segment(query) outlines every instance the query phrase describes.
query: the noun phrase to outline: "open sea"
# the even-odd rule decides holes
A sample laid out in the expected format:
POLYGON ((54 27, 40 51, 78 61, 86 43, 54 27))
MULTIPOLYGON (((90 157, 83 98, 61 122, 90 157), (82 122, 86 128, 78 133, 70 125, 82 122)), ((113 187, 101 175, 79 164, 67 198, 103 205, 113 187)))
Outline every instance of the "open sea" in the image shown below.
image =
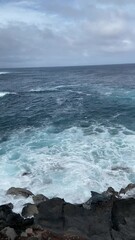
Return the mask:
POLYGON ((34 193, 41 193, 49 197, 61 197, 70 202, 75 203, 80 203, 89 199, 91 190, 101 192, 111 186, 118 190, 131 182, 135 184, 135 65, 119 65, 97 66, 75 67, 42 68, 0 69, 0 204, 13 201, 17 210, 24 201, 23 199, 5 196, 6 191, 10 186, 21 187, 26 187, 34 193))

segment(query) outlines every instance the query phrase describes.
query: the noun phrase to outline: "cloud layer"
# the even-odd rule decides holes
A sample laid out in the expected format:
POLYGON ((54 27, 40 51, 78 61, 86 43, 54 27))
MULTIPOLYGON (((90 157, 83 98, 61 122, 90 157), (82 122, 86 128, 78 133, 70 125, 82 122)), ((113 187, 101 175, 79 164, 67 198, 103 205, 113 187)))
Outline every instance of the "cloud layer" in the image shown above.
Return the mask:
POLYGON ((88 0, 43 0, 0 0, 0 67, 49 66, 72 65, 82 65, 97 64, 118 63, 135 62, 135 32, 134 28, 135 22, 135 17, 134 13, 135 9, 135 4, 134 0, 94 0, 96 1, 88 0))

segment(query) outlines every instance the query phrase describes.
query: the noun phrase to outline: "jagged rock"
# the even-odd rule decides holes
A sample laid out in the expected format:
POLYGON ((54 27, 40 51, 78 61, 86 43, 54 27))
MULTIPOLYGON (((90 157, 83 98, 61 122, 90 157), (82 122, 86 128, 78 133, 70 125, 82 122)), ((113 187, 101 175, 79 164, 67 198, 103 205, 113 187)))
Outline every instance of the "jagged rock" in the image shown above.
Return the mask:
POLYGON ((119 194, 126 194, 127 192, 132 190, 135 189, 135 184, 129 183, 131 184, 128 184, 126 188, 121 188, 121 191, 120 189, 119 194))
POLYGON ((32 198, 34 202, 36 205, 40 203, 48 200, 48 198, 42 194, 36 194, 38 195, 33 195, 32 198))
POLYGON ((25 217, 25 218, 35 216, 33 215, 38 214, 38 210, 36 205, 34 204, 29 203, 27 204, 26 204, 22 210, 22 216, 25 217))
POLYGON ((111 187, 109 187, 106 192, 105 190, 102 194, 105 196, 112 196, 117 198, 120 197, 118 192, 116 191, 111 187))
MULTIPOLYGON (((108 188, 107 190, 101 194, 95 193, 97 192, 92 192, 92 197, 84 204, 71 204, 66 202, 62 199, 58 198, 49 199, 40 203, 36 205, 32 204, 26 204, 23 210, 24 214, 22 215, 28 216, 27 210, 33 211, 30 207, 34 207, 34 211, 38 211, 36 215, 35 213, 34 219, 23 219, 20 215, 13 212, 12 211, 13 206, 10 204, 0 206, 0 230, 6 227, 14 228, 15 232, 21 237, 17 237, 16 240, 68 240, 66 239, 75 240, 134 240, 135 238, 135 198, 122 199, 116 196, 117 192, 112 188, 108 188), (21 234, 25 231, 26 235, 21 234), (83 206, 86 205, 86 208, 83 206)), ((133 189, 135 185, 131 184, 126 187, 126 189, 133 189)), ((5 237, 4 235, 1 237, 5 237)))
POLYGON ((91 191, 91 195, 92 195, 91 199, 91 203, 94 204, 101 202, 105 202, 109 200, 110 200, 111 196, 106 194, 107 195, 96 193, 98 192, 91 191))
POLYGON ((120 192, 119 190, 119 195, 124 194, 125 194, 125 189, 123 188, 121 188, 120 192))
POLYGON ((91 192, 92 197, 91 195, 91 197, 87 202, 83 203, 83 207, 88 210, 90 210, 92 205, 94 205, 98 203, 99 205, 99 203, 103 203, 110 200, 112 196, 113 195, 107 192, 111 190, 111 189, 107 191, 100 194, 96 192, 92 191, 91 192))
POLYGON ((8 189, 6 193, 6 194, 18 196, 20 195, 26 198, 28 198, 28 197, 33 195, 34 194, 30 191, 24 188, 18 188, 12 187, 8 189))
POLYGON ((13 229, 17 232, 15 233, 19 233, 23 230, 24 230, 30 226, 34 223, 34 219, 33 218, 29 219, 25 219, 20 216, 20 214, 15 214, 17 213, 12 212, 12 205, 8 205, 10 204, 6 205, 1 205, 0 208, 0 230, 5 229, 3 228, 8 227, 15 228, 13 229))
POLYGON ((17 235, 14 229, 9 227, 4 228, 1 232, 1 233, 5 234, 8 238, 8 240, 15 240, 17 236, 17 235))
POLYGON ((134 189, 135 189, 135 184, 129 183, 131 184, 127 184, 129 185, 125 188, 125 193, 134 189))

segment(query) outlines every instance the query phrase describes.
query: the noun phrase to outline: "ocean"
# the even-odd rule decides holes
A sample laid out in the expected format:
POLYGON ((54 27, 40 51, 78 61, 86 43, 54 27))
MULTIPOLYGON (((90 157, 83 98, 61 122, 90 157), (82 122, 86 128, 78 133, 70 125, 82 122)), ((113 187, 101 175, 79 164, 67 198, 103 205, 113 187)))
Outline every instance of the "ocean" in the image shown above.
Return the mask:
MULTIPOLYGON (((0 69, 0 193, 0 204, 11 202, 11 198, 5 195, 7 189, 11 187, 25 187, 32 191, 34 194, 41 193, 48 197, 61 197, 70 202, 75 203, 80 203, 89 199, 92 191, 102 192, 111 186, 118 190, 131 182, 135 184, 135 65, 127 65, 88 66, 74 67, 32 68, 0 69)), ((17 210, 25 201, 18 198, 12 198, 12 200, 17 210)))

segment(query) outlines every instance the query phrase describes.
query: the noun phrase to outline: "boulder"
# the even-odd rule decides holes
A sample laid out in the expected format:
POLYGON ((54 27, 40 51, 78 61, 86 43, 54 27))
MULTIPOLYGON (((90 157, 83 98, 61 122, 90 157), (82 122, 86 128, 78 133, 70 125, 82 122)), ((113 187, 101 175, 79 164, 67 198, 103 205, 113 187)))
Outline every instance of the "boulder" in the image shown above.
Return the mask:
POLYGON ((36 214, 38 214, 38 210, 36 205, 34 204, 29 203, 27 204, 26 204, 22 210, 22 213, 21 213, 23 217, 28 218, 28 217, 32 217, 36 214))
POLYGON ((20 196, 20 195, 26 198, 28 198, 28 197, 33 195, 34 194, 30 191, 24 188, 18 188, 12 187, 8 189, 6 193, 7 195, 11 195, 20 196))
POLYGON ((48 200, 48 198, 42 194, 36 194, 38 195, 33 195, 32 197, 33 201, 36 205, 40 203, 48 200))

